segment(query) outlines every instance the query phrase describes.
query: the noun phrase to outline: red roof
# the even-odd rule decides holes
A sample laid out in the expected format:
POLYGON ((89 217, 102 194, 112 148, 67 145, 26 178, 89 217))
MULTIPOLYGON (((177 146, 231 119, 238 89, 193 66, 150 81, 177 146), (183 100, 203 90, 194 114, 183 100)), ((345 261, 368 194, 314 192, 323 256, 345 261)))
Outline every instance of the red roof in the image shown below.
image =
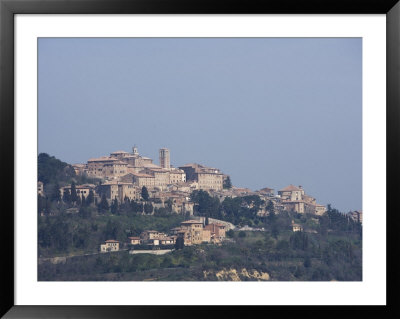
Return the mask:
POLYGON ((280 190, 281 191, 300 191, 301 189, 291 184, 291 185, 288 186, 280 190))
POLYGON ((182 224, 203 224, 203 222, 195 220, 188 220, 186 221, 180 223, 182 224))

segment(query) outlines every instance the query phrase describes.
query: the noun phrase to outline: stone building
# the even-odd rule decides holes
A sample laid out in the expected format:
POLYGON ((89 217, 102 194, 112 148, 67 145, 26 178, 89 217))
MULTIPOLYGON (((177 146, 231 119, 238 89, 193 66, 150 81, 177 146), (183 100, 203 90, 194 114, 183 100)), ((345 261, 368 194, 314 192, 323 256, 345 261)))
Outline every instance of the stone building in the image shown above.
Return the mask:
POLYGON ((274 195, 274 189, 266 187, 264 188, 259 190, 258 192, 263 195, 272 196, 274 195))
POLYGON ((141 241, 140 237, 128 237, 129 241, 129 244, 134 245, 140 245, 141 243, 141 241))
POLYGON ((115 251, 119 251, 119 242, 115 240, 106 240, 105 243, 100 245, 100 250, 102 253, 107 252, 115 251))
POLYGON ((186 175, 184 171, 180 169, 179 169, 174 168, 169 171, 169 184, 173 184, 182 183, 186 182, 186 175))
POLYGON ((149 189, 151 189, 155 187, 155 177, 151 175, 142 173, 130 173, 133 177, 133 184, 141 188, 144 186, 149 189))
MULTIPOLYGON (((81 197, 81 199, 83 195, 86 198, 89 194, 90 191, 92 191, 94 196, 96 196, 97 192, 96 191, 96 186, 92 184, 84 184, 82 185, 76 185, 76 191, 77 195, 81 197)), ((62 187, 60 188, 60 192, 62 198, 67 190, 71 195, 71 185, 66 185, 68 186, 62 187)))
POLYGON ((83 174, 87 173, 87 164, 73 164, 72 166, 75 172, 75 174, 79 176, 79 175, 83 175, 83 174))
POLYGON ((363 217, 362 215, 362 211, 351 211, 353 212, 349 212, 348 214, 352 220, 353 220, 362 224, 363 217))
POLYGON ((204 229, 210 231, 211 241, 213 243, 220 243, 225 237, 225 225, 212 223, 210 224, 205 226, 204 229))
POLYGON ((103 157, 89 159, 87 163, 87 173, 89 177, 105 178, 104 167, 106 164, 110 164, 119 161, 119 159, 112 157, 103 156, 103 157))
POLYGON ((169 174, 169 170, 161 168, 149 168, 147 167, 140 171, 140 173, 149 175, 154 177, 154 187, 156 187, 160 189, 160 190, 164 190, 167 186, 169 183, 169 178, 170 180, 169 174))
POLYGON ((306 194, 302 186, 297 187, 293 185, 290 185, 278 191, 278 194, 280 198, 280 204, 283 205, 284 209, 289 211, 293 211, 301 214, 306 213, 318 215, 324 214, 326 210, 325 206, 316 203, 316 199, 306 194))
POLYGON ((127 174, 127 168, 128 164, 122 161, 113 161, 115 162, 106 163, 103 167, 103 177, 111 179, 117 179, 127 174))
POLYGON ((44 196, 44 189, 43 182, 39 181, 37 183, 37 191, 38 195, 43 196, 44 196))
POLYGON ((140 199, 141 195, 141 189, 132 183, 120 182, 115 182, 107 182, 103 184, 97 186, 97 192, 101 198, 104 194, 107 200, 111 201, 112 200, 117 199, 120 204, 127 198, 130 200, 136 200, 140 199))
POLYGON ((199 184, 199 189, 208 190, 223 190, 223 181, 224 175, 218 169, 204 166, 196 163, 187 164, 178 168, 185 172, 187 181, 195 181, 199 184))
POLYGON ((204 243, 220 243, 225 237, 225 225, 212 223, 204 227, 203 225, 203 221, 193 220, 189 220, 181 223, 180 227, 172 229, 172 233, 180 237, 184 238, 184 244, 189 246, 204 243))

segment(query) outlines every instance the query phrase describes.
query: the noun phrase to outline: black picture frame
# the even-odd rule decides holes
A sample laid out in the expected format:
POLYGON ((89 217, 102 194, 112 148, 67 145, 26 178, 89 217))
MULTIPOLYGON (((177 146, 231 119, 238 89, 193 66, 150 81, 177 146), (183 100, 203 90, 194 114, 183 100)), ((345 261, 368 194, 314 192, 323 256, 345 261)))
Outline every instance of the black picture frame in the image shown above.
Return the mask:
POLYGON ((287 315, 300 316, 310 316, 314 314, 334 316, 351 317, 368 314, 374 317, 392 317, 399 316, 397 287, 399 283, 395 261, 398 238, 396 229, 398 218, 395 200, 398 189, 399 172, 400 102, 400 66, 399 62, 400 52, 400 3, 396 0, 274 0, 267 1, 167 0, 32 0, 0 0, 1 37, 0 60, 0 125, 1 139, 0 174, 4 187, 1 193, 1 238, 3 242, 1 253, 1 303, 0 314, 7 318, 126 318, 179 317, 190 314, 190 317, 202 317, 236 315, 243 316, 249 315, 249 311, 260 310, 260 306, 233 307, 217 306, 79 306, 16 306, 14 302, 14 215, 14 123, 14 14, 21 14, 144 14, 148 13, 157 14, 386 14, 387 28, 387 104, 386 108, 387 116, 387 213, 387 306, 268 306, 268 309, 261 309, 261 313, 267 316, 283 316, 287 315))

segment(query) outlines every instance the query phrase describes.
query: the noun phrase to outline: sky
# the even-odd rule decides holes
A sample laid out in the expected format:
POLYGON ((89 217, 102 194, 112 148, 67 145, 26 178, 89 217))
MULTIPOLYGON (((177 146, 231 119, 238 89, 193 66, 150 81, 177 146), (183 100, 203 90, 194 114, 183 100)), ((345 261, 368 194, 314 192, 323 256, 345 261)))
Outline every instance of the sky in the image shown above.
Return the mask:
POLYGON ((266 187, 278 190, 290 184, 303 186, 306 193, 316 198, 318 203, 325 205, 329 204, 343 212, 362 209, 362 38, 40 38, 38 49, 38 150, 71 164, 84 163, 90 158, 103 156, 118 150, 130 151, 135 144, 141 155, 150 157, 159 165, 158 150, 163 147, 170 148, 171 164, 176 167, 193 162, 218 168, 230 176, 234 186, 256 190, 266 187))

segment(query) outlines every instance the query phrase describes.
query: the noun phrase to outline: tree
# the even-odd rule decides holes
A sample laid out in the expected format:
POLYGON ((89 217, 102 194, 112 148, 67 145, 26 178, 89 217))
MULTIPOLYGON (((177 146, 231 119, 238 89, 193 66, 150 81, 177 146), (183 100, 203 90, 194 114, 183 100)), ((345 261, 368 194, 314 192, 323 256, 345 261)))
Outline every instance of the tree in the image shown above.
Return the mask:
POLYGON ((230 238, 233 238, 234 236, 234 231, 231 229, 230 229, 226 232, 226 236, 230 238))
POLYGON ((61 199, 60 189, 58 183, 55 183, 52 190, 50 198, 51 201, 54 201, 59 202, 61 199))
POLYGON ((86 206, 86 196, 85 198, 84 194, 82 194, 81 201, 81 205, 82 207, 86 206))
POLYGON ((232 188, 232 184, 230 178, 230 176, 226 176, 228 177, 223 181, 223 187, 224 189, 228 189, 232 188))
POLYGON ((71 185, 71 202, 75 203, 76 202, 78 201, 78 197, 77 195, 75 182, 72 182, 71 185))
POLYGON ((116 198, 112 201, 111 208, 111 213, 114 214, 118 214, 119 210, 119 207, 117 198, 115 197, 116 198))
POLYGON ((184 247, 184 239, 183 237, 179 237, 176 239, 175 248, 176 250, 183 249, 184 247))
POLYGON ((93 204, 94 200, 94 194, 92 189, 90 189, 89 192, 87 199, 86 197, 86 202, 87 206, 89 206, 93 204))
POLYGON ((266 207, 266 209, 269 213, 271 215, 272 213, 275 217, 275 211, 274 204, 270 199, 266 207))
POLYGON ((63 200, 65 203, 69 204, 71 201, 71 194, 69 189, 64 189, 63 200))
POLYGON ((45 213, 46 202, 46 198, 42 196, 39 193, 38 196, 38 214, 41 215, 43 213, 45 213))
POLYGON ((54 156, 50 156, 45 153, 40 153, 38 156, 38 181, 42 182, 46 185, 51 183, 60 182, 64 182, 69 183, 71 179, 76 177, 75 171, 72 166, 55 158, 54 156))
POLYGON ((77 195, 76 205, 78 206, 82 206, 81 205, 82 200, 81 202, 81 196, 77 195))
POLYGON ((144 204, 144 212, 147 214, 151 214, 153 211, 153 205, 151 203, 148 203, 144 204))
POLYGON ((108 201, 107 200, 105 194, 102 194, 101 200, 98 206, 99 210, 99 211, 104 212, 108 211, 109 207, 108 201))
POLYGON ((306 268, 310 268, 312 264, 311 265, 311 260, 309 256, 306 256, 304 260, 304 267, 306 268))
POLYGON ((209 225, 209 218, 207 217, 206 216, 205 223, 206 226, 209 225))
POLYGON ((142 213, 143 211, 143 203, 139 203, 133 200, 132 200, 130 204, 131 208, 134 213, 142 213))
POLYGON ((279 232, 278 226, 274 223, 272 227, 271 232, 272 236, 276 239, 278 238, 279 232))
POLYGON ((169 212, 172 212, 172 200, 170 198, 166 201, 166 205, 169 212))
POLYGON ((86 218, 90 218, 91 216, 91 208, 83 206, 82 205, 79 209, 79 212, 78 212, 81 217, 86 218))
POLYGON ((143 186, 141 191, 141 195, 144 201, 148 201, 149 197, 149 194, 147 188, 144 186, 143 186))

